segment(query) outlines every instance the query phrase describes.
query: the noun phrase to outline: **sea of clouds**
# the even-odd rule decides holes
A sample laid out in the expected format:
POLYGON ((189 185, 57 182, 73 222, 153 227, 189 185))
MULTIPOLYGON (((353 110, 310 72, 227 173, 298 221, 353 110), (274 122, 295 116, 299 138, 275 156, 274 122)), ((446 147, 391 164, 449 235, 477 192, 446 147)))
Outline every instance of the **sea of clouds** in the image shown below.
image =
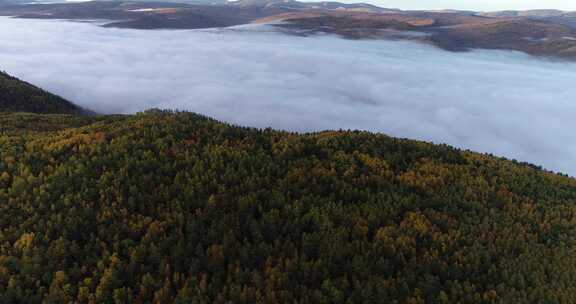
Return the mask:
POLYGON ((394 136, 426 140, 535 163, 549 169, 576 175, 576 64, 541 60, 520 53, 497 51, 479 51, 455 54, 415 43, 384 41, 354 41, 330 37, 296 37, 251 27, 226 30, 147 31, 103 28, 88 23, 0 18, 0 69, 61 95, 85 107, 101 113, 132 113, 154 107, 195 111, 225 121, 247 126, 266 127, 296 131, 315 131, 329 129, 359 129, 381 132, 394 136))

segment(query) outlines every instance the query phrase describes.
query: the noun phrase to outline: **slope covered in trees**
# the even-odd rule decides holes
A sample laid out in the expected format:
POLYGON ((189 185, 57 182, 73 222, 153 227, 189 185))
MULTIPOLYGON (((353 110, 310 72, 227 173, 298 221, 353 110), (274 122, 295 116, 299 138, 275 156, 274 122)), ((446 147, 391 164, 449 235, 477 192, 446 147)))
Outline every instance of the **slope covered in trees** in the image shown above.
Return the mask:
POLYGON ((18 79, 0 71, 0 112, 19 112, 40 113, 53 114, 57 113, 62 114, 78 114, 86 112, 79 107, 64 99, 18 79))
POLYGON ((575 226, 576 222, 576 181, 532 166, 442 146, 363 132, 327 132, 303 135, 230 126, 194 114, 153 111, 132 116, 102 117, 78 117, 62 115, 0 114, 0 303, 461 303, 575 303, 576 290, 575 226))

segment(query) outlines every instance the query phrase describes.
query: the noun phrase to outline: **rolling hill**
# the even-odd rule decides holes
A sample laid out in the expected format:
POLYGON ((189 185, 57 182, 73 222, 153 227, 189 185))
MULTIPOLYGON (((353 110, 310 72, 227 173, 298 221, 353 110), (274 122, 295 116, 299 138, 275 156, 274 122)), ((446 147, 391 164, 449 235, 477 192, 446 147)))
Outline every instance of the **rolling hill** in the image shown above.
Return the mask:
POLYGON ((353 39, 399 39, 420 42, 436 46, 449 51, 467 51, 475 49, 490 49, 519 51, 536 56, 570 60, 576 60, 576 20, 573 13, 553 10, 513 11, 482 13, 463 11, 405 11, 383 8, 363 3, 349 4, 334 2, 302 2, 291 0, 254 0, 218 1, 179 1, 173 2, 121 1, 99 1, 76 3, 62 3, 22 5, 9 5, 0 7, 0 15, 27 18, 79 20, 107 20, 103 26, 108 27, 142 29, 193 29, 227 27, 252 23, 269 23, 287 34, 302 35, 312 35, 320 33, 330 33, 353 39))
POLYGON ((566 59, 572 60, 576 59, 576 29, 571 26, 567 20, 523 18, 512 18, 486 17, 459 13, 445 12, 419 12, 382 14, 358 12, 323 12, 295 12, 276 15, 263 18, 256 21, 258 23, 270 23, 289 34, 302 35, 312 35, 320 32, 340 35, 341 37, 355 39, 386 39, 390 38, 416 41, 433 45, 449 51, 466 51, 474 49, 491 49, 520 51, 536 56, 566 59))
POLYGON ((51 114, 73 114, 90 113, 84 110, 70 102, 60 97, 45 91, 0 71, 0 112, 25 112, 51 114))
MULTIPOLYGON (((305 134, 237 127, 192 113, 153 110, 133 116, 90 116, 17 113, 0 113, 0 303, 431 303, 571 303, 575 301, 576 259, 576 180, 531 165, 438 145, 358 131, 333 131, 305 134)), ((22 88, 17 96, 35 96, 39 89, 19 83, 22 88)), ((12 111, 13 105, 0 102, 3 111, 12 111)))
POLYGON ((522 51, 534 55, 564 58, 576 58, 576 30, 564 25, 538 20, 525 19, 523 20, 497 20, 493 22, 477 24, 464 24, 442 28, 437 31, 438 34, 432 37, 432 41, 439 46, 448 49, 468 49, 477 48, 490 49, 513 50, 522 51))

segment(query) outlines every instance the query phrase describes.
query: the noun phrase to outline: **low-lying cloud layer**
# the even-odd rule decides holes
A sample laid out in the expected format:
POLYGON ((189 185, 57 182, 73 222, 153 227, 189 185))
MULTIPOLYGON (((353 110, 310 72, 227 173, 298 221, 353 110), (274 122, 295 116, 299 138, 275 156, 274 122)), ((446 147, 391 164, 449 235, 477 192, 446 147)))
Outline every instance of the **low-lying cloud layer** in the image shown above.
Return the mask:
POLYGON ((205 30, 201 31, 144 31, 111 29, 75 22, 24 20, 0 18, 0 68, 70 99, 83 106, 104 113, 131 113, 154 107, 189 110, 242 125, 304 131, 331 129, 361 129, 382 132, 395 136, 427 140, 536 163, 550 169, 576 175, 576 64, 542 61, 519 53, 484 51, 462 54, 449 53, 426 46, 404 42, 370 41, 352 41, 329 37, 302 38, 267 32, 205 30))

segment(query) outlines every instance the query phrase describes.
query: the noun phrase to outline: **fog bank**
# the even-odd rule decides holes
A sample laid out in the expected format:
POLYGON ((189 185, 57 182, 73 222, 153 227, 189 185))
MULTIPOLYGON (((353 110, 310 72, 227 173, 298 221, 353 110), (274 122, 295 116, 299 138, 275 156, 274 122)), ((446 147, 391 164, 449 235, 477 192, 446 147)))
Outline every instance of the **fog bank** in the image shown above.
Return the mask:
POLYGON ((576 125, 576 64, 549 62, 512 52, 484 51, 462 54, 450 53, 426 46, 405 42, 345 40, 327 36, 304 38, 269 32, 219 30, 145 31, 102 28, 86 23, 0 18, 0 69, 61 95, 87 108, 103 113, 132 113, 153 107, 188 110, 240 125, 303 131, 331 129, 360 129, 386 133, 390 135, 432 141, 535 163, 546 168, 576 175, 576 136, 573 130, 576 125))

